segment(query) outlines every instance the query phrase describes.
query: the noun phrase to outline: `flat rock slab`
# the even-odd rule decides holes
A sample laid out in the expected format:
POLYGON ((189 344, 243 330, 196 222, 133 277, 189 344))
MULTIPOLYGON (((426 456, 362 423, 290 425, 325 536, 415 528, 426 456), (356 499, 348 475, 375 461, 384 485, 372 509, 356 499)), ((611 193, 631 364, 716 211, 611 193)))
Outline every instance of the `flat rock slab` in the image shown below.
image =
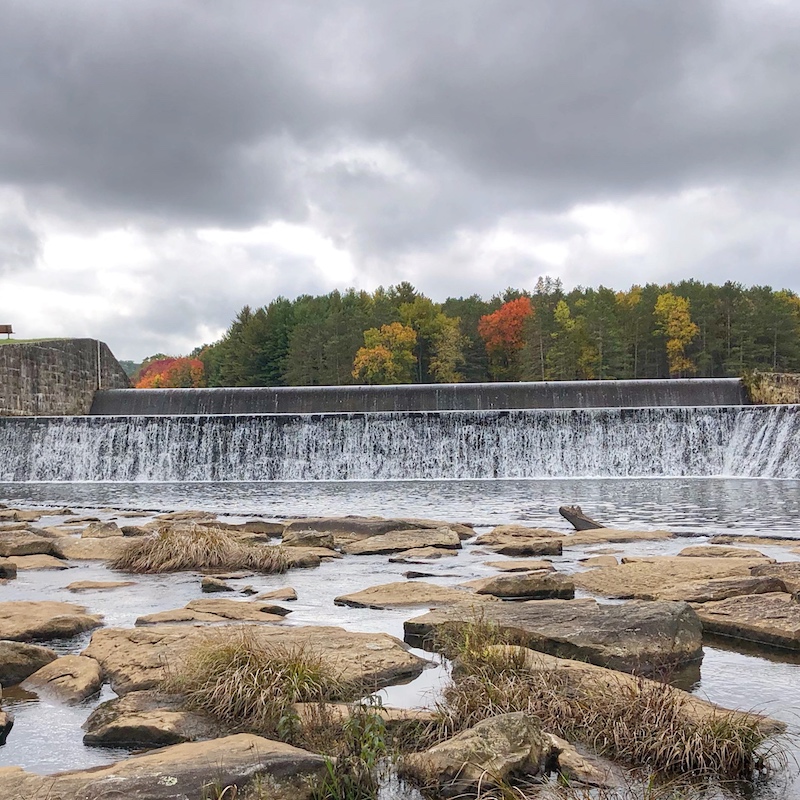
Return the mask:
POLYGON ((102 671, 99 664, 93 659, 75 655, 67 655, 50 662, 27 678, 23 688, 39 693, 44 692, 50 694, 67 703, 77 703, 99 692, 102 685, 102 671))
POLYGON ((397 582, 370 587, 361 591, 336 597, 334 601, 336 605, 378 609, 403 607, 436 606, 467 602, 482 603, 491 598, 477 597, 467 589, 441 585, 420 581, 412 582, 397 582))
POLYGON ((461 540, 457 533, 446 527, 434 529, 424 529, 400 530, 375 536, 345 545, 342 549, 345 554, 353 555, 388 554, 429 547, 455 550, 461 548, 461 540))
POLYGON ((683 600, 692 604, 719 601, 738 596, 779 592, 783 592, 785 588, 783 581, 778 578, 762 577, 718 578, 677 585, 664 592, 661 599, 670 600, 683 600))
POLYGON ((761 559, 770 563, 775 563, 775 559, 769 558, 758 550, 720 545, 698 545, 685 548, 678 553, 678 556, 689 557, 714 557, 737 558, 746 558, 761 559))
POLYGON ((7 558, 0 558, 0 579, 12 579, 17 577, 17 567, 15 562, 7 558))
POLYGON ((83 538, 63 537, 52 542, 56 554, 64 558, 79 560, 112 560, 120 556, 131 543, 126 537, 118 536, 119 537, 96 538, 83 538))
POLYGON ((617 560, 615 556, 609 555, 597 555, 581 559, 579 559, 580 563, 585 567, 591 568, 602 567, 617 566, 619 562, 617 560))
POLYGON ((337 544, 389 533, 395 531, 413 529, 434 529, 446 527, 457 533, 461 539, 471 538, 475 531, 467 525, 436 520, 409 518, 399 518, 391 519, 376 517, 345 516, 288 520, 285 526, 285 531, 309 530, 334 533, 337 544))
POLYGON ((246 622, 280 623, 291 610, 263 601, 244 601, 214 598, 210 599, 204 598, 191 601, 183 608, 154 613, 136 618, 136 626, 169 623, 199 622, 204 623, 246 622))
POLYGON ((219 734, 219 727, 209 716, 182 708, 182 698, 153 691, 137 691, 102 703, 92 713, 82 727, 86 732, 82 740, 85 745, 112 747, 145 748, 161 747, 186 742, 211 739, 219 734))
POLYGON ((61 570, 68 569, 71 565, 64 560, 50 555, 28 555, 26 556, 10 556, 7 560, 13 563, 19 571, 40 570, 61 570))
POLYGON ((20 683, 38 670, 56 659, 57 655, 53 650, 41 646, 28 643, 13 641, 0 641, 0 686, 12 686, 20 683))
POLYGON ((529 573, 516 573, 477 579, 469 581, 461 585, 476 592, 480 595, 491 595, 498 598, 512 600, 523 599, 527 600, 546 599, 572 599, 574 595, 574 583, 570 576, 544 571, 529 573))
POLYGON ((732 545, 749 544, 765 546, 781 546, 790 547, 795 546, 800 542, 800 538, 795 537, 775 535, 771 536, 722 534, 713 537, 709 540, 710 544, 721 544, 732 545))
POLYGON ((24 530, 19 531, 0 531, 0 557, 42 555, 54 555, 53 540, 24 530))
POLYGON ((563 547, 578 546, 587 546, 604 543, 627 543, 643 541, 660 541, 674 538, 674 534, 664 530, 648 531, 627 530, 608 528, 582 531, 567 535, 563 542, 563 547))
MULTIPOLYGON (((702 659, 702 627, 697 615, 687 603, 632 601, 625 604, 601 605, 592 600, 541 600, 524 602, 487 604, 479 609, 482 621, 497 625, 514 643, 559 657, 580 660, 626 672, 651 673, 667 667, 687 665, 702 659)), ((413 646, 433 646, 438 635, 454 633, 476 619, 475 610, 465 604, 436 610, 405 622, 405 640, 413 646)))
POLYGON ((94 629, 102 625, 102 616, 87 614, 85 607, 69 603, 46 601, 11 601, 0 603, 0 639, 23 641, 44 641, 61 638, 69 638, 85 631, 94 629))
POLYGON ((512 556, 524 556, 561 555, 564 535, 545 529, 536 529, 510 525, 497 527, 491 531, 481 535, 476 539, 475 544, 500 554, 512 556))
POLYGON ((707 602, 695 608, 706 632, 792 650, 800 650, 800 603, 794 602, 791 595, 783 592, 765 594, 740 596, 716 602, 707 602))
POLYGON ((95 581, 88 580, 72 582, 65 587, 69 591, 75 593, 85 591, 104 591, 136 585, 136 581, 95 581))
POLYGON ((637 558, 623 558, 623 563, 616 566, 599 567, 574 575, 576 587, 603 596, 622 599, 656 600, 674 596, 676 586, 705 581, 714 578, 749 577, 751 568, 763 563, 759 560, 730 558, 696 558, 656 556, 637 558))
POLYGON ((333 534, 329 532, 322 532, 310 530, 287 530, 283 532, 281 544, 285 546, 324 547, 324 548, 333 549, 335 544, 333 534))
MULTIPOLYGON (((307 626, 297 627, 258 625, 252 627, 253 635, 266 644, 291 648, 300 647, 317 654, 344 681, 377 689, 417 677, 429 663, 411 653, 403 643, 387 634, 354 633, 335 627, 307 626)), ((164 678, 166 665, 171 661, 178 661, 206 638, 208 629, 184 626, 164 625, 129 629, 102 629, 95 632, 83 655, 94 658, 100 663, 115 692, 119 694, 157 687, 164 678)))
POLYGON ((777 578, 783 581, 786 591, 790 593, 795 593, 800 592, 800 562, 783 562, 775 564, 758 565, 752 568, 751 574, 756 577, 772 577, 777 578))
POLYGON ((0 782, 6 797, 39 800, 106 800, 125 797, 129 800, 183 800, 203 797, 209 786, 237 786, 237 797, 256 775, 273 776, 278 783, 270 795, 271 800, 308 800, 310 793, 307 783, 321 778, 326 772, 325 758, 286 744, 247 734, 237 735, 209 741, 179 744, 127 759, 112 765, 81 771, 42 776, 29 773, 17 767, 0 768, 0 782))
POLYGON ((398 553, 388 559, 392 563, 403 563, 408 564, 423 563, 442 558, 455 557, 459 554, 457 550, 440 548, 441 547, 420 547, 398 553))
POLYGON ((526 572, 542 570, 553 571, 556 569, 551 562, 546 560, 520 559, 508 559, 510 560, 484 562, 485 565, 503 572, 526 572))
POLYGON ((291 587, 284 587, 269 591, 259 594, 254 600, 260 600, 297 601, 297 593, 295 589, 291 587))

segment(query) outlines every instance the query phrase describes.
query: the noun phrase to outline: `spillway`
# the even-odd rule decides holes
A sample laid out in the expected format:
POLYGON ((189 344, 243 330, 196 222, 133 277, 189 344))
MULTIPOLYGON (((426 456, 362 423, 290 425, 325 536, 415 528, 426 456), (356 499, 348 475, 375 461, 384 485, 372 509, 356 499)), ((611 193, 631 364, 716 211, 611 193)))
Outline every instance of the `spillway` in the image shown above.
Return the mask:
POLYGON ((599 476, 711 476, 800 478, 800 406, 742 406, 664 407, 301 414, 143 415, 0 419, 0 481, 100 481, 121 482, 463 479, 599 476))

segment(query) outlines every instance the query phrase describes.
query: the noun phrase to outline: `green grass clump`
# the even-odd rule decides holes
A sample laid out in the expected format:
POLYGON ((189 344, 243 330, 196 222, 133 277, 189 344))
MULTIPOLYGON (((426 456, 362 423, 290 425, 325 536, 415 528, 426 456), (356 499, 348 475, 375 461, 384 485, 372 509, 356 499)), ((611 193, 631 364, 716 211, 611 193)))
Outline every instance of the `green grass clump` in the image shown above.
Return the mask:
POLYGON ((280 547, 254 545, 225 530, 194 524, 164 526, 156 535, 139 538, 132 542, 121 555, 111 563, 112 568, 124 571, 143 574, 163 573, 187 570, 230 570, 247 569, 269 574, 285 572, 288 567, 288 559, 280 547))

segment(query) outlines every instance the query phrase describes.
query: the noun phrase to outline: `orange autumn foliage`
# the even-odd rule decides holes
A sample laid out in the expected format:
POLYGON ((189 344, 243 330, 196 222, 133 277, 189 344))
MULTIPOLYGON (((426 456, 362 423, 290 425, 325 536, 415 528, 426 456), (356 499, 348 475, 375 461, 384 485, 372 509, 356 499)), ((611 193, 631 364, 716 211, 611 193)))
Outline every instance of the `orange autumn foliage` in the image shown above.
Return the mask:
POLYGON ((205 385, 205 372, 203 363, 198 359, 182 357, 159 359, 148 364, 139 374, 135 388, 197 388, 205 385))
POLYGON ((487 352, 510 354, 520 350, 523 346, 523 326, 526 318, 533 314, 533 309, 529 297, 522 297, 505 303, 496 311, 480 318, 478 326, 478 331, 485 343, 487 352))

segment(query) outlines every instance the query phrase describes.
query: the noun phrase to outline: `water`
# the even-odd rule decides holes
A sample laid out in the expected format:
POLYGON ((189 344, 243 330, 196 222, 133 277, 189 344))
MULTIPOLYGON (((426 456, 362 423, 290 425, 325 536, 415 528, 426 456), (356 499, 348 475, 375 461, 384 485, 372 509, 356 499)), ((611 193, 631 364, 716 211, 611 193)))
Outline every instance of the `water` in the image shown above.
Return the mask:
POLYGON ((389 413, 233 415, 229 416, 145 416, 0 419, 0 481, 202 482, 207 481, 455 480, 560 477, 724 476, 733 477, 800 478, 800 406, 727 406, 691 408, 623 408, 389 413))
MULTIPOLYGON (((558 505, 579 503, 587 513, 610 525, 623 527, 668 528, 700 544, 716 533, 800 535, 800 480, 681 479, 555 479, 551 480, 348 482, 308 483, 0 484, 0 499, 11 505, 62 507, 91 511, 105 518, 114 515, 104 507, 157 510, 203 508, 226 514, 231 521, 259 514, 268 518, 354 514, 427 517, 473 522, 479 530, 508 521, 567 530, 569 526, 556 514, 558 505)), ((232 581, 238 587, 248 583, 261 591, 291 584, 298 594, 288 624, 331 624, 362 631, 384 631, 402 637, 402 624, 421 610, 378 611, 334 606, 334 596, 402 578, 406 565, 390 564, 384 556, 351 557, 324 564, 318 569, 232 581)), ((800 666, 792 653, 755 651, 716 642, 706 647, 700 680, 693 691, 717 703, 766 712, 789 723, 795 755, 800 741, 800 666)), ((137 576, 135 588, 73 595, 63 587, 75 580, 119 578, 101 565, 86 562, 62 572, 26 572, 0 589, 0 599, 56 599, 82 603, 105 616, 107 625, 129 626, 142 614, 181 606, 199 594, 199 578, 191 573, 174 576, 137 576)), ((80 726, 98 701, 93 700, 74 708, 16 693, 1 702, 15 710, 18 723, 0 753, 0 766, 16 764, 42 773, 94 765, 118 759, 123 754, 82 746, 80 726)), ((478 553, 468 544, 457 558, 443 559, 421 569, 435 573, 434 582, 452 584, 493 573, 483 562, 497 558, 478 553)), ((385 702, 408 706, 429 704, 445 676, 435 664, 413 683, 384 691, 385 702)), ((800 796, 800 788, 791 769, 774 782, 757 790, 759 800, 800 796)), ((685 537, 669 541, 613 545, 631 554, 675 554, 687 544, 685 537)), ((580 570, 579 558, 600 548, 572 548, 554 561, 560 571, 580 570)), ((787 546, 760 547, 763 552, 782 560, 799 558, 787 546)), ((89 635, 62 645, 63 652, 80 652, 89 635)))

